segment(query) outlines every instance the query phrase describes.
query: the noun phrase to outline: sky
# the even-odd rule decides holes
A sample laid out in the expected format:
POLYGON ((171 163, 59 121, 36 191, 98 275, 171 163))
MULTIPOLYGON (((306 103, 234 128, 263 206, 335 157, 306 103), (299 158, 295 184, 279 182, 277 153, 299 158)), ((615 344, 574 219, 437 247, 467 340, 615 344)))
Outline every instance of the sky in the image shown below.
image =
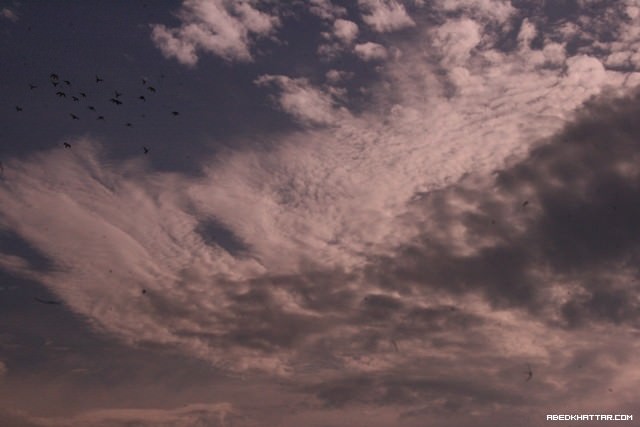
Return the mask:
POLYGON ((23 1, 2 0, 0 10, 0 424, 9 427, 231 426, 236 427, 541 426, 549 414, 627 414, 639 419, 640 351, 640 2, 636 0, 353 0, 23 1))

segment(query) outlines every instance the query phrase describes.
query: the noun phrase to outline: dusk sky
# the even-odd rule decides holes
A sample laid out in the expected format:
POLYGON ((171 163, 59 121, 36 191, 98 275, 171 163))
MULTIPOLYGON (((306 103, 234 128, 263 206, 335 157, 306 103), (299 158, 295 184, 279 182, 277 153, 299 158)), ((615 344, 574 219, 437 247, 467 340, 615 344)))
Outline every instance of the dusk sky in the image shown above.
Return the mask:
POLYGON ((360 0, 0 1, 0 8, 0 425, 4 427, 389 427, 634 425, 640 416, 640 0, 360 0), (546 414, 633 414, 634 422, 548 422, 546 414))

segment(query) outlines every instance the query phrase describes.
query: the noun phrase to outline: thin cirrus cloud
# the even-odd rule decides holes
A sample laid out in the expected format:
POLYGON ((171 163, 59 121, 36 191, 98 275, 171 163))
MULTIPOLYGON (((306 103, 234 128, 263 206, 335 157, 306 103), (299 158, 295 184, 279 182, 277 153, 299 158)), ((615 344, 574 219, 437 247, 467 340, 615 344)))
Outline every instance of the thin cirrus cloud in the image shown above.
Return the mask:
POLYGON ((176 28, 170 28, 161 24, 153 25, 152 34, 152 39, 165 56, 174 58, 185 65, 194 66, 198 61, 200 52, 212 53, 230 62, 239 61, 253 61, 251 46, 255 39, 268 36, 276 29, 279 23, 278 17, 270 15, 255 8, 248 2, 236 2, 225 0, 206 1, 200 0, 185 0, 178 15, 182 25, 176 28))
MULTIPOLYGON (((567 407, 630 408, 634 404, 638 359, 634 340, 640 325, 637 313, 637 197, 637 96, 615 99, 640 83, 636 70, 607 68, 607 58, 637 49, 631 21, 616 26, 621 43, 610 42, 611 34, 581 18, 568 33, 565 23, 516 19, 504 2, 433 2, 440 20, 428 29, 374 11, 393 11, 397 2, 361 2, 374 32, 413 27, 410 40, 384 42, 401 53, 378 65, 378 80, 364 88, 358 87, 357 71, 330 69, 322 86, 310 77, 263 73, 254 83, 274 99, 276 107, 301 126, 278 135, 263 148, 249 145, 204 159, 199 177, 152 171, 141 159, 111 165, 95 140, 74 140, 73 150, 56 149, 5 162, 5 179, 0 184, 2 223, 51 259, 52 266, 34 271, 22 257, 0 254, 2 268, 40 281, 95 328, 132 345, 145 342, 177 349, 230 372, 276 377, 303 400, 289 420, 323 421, 359 415, 370 425, 421 425, 427 415, 440 426, 512 424, 540 411, 560 411, 567 407), (333 94, 341 88, 344 97, 356 89, 369 94, 367 109, 356 114, 339 105, 333 94), (209 223, 226 239, 204 238, 209 223), (600 38, 604 41, 595 48, 573 41, 600 38), (525 383, 527 365, 532 365, 535 381, 525 383), (601 396, 608 387, 617 391, 616 399, 601 396), (500 47, 507 35, 512 43, 508 50, 500 47), (487 421, 469 423, 470 414, 487 421)), ((602 16, 625 13, 614 8, 602 16)))

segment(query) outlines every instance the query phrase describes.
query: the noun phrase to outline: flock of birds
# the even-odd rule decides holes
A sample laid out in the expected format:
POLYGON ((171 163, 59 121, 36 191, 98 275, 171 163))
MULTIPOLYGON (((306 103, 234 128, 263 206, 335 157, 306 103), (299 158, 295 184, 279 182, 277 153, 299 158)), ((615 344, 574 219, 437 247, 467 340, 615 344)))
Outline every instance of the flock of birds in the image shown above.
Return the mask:
MULTIPOLYGON (((55 73, 50 73, 48 83, 53 86, 56 96, 63 99, 67 99, 79 104, 84 103, 89 104, 92 98, 84 91, 75 89, 71 81, 66 79, 61 79, 59 75, 55 73)), ((153 96, 157 91, 155 87, 151 85, 146 78, 141 78, 142 87, 147 91, 137 95, 137 103, 147 103, 147 96, 153 96)), ((86 105, 86 109, 89 110, 98 121, 106 121, 106 116, 93 103, 90 105, 86 105)), ((108 101, 118 107, 124 104, 122 91, 114 90, 113 95, 108 98, 108 101)), ((74 112, 69 112, 69 116, 71 120, 78 121, 82 118, 74 112)), ((104 79, 97 75, 95 77, 95 84, 100 86, 104 84, 104 79)), ((29 91, 39 89, 39 86, 33 83, 29 83, 29 91)), ((15 109, 18 114, 24 111, 24 107, 16 104, 15 109)), ((175 117, 180 115, 179 111, 174 110, 169 113, 175 117)), ((126 121, 123 126, 129 127, 133 127, 132 121, 126 121)), ((63 146, 68 149, 72 147, 70 143, 64 141, 63 146)), ((148 147, 142 147, 145 155, 150 151, 148 147)), ((142 113, 141 118, 147 117, 142 113)))

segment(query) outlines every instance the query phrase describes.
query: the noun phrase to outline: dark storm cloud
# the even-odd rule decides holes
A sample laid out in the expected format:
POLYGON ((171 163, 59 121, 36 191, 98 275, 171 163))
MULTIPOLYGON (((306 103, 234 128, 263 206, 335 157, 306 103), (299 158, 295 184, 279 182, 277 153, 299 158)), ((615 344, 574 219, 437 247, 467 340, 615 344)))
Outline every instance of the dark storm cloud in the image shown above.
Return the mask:
POLYGON ((409 294, 425 287, 434 287, 456 294, 480 291, 494 307, 520 307, 536 313, 555 301, 550 288, 552 282, 562 283, 570 299, 560 307, 564 318, 571 326, 590 321, 605 321, 637 324, 638 306, 633 297, 638 291, 638 260, 640 245, 640 177, 636 171, 640 160, 640 125, 636 119, 640 113, 640 97, 636 95, 621 99, 606 98, 590 102, 574 122, 545 144, 533 150, 525 161, 498 173, 493 184, 476 186, 470 183, 430 194, 416 204, 430 223, 420 239, 400 247, 397 255, 372 263, 367 275, 385 287, 409 294), (479 245, 471 254, 458 254, 450 243, 457 239, 452 233, 457 225, 466 229, 465 239, 470 246, 479 245), (460 208, 460 199, 474 208, 460 208), (569 283, 577 283, 578 290, 572 293, 569 283), (612 272, 624 272, 627 276, 617 277, 612 272))

